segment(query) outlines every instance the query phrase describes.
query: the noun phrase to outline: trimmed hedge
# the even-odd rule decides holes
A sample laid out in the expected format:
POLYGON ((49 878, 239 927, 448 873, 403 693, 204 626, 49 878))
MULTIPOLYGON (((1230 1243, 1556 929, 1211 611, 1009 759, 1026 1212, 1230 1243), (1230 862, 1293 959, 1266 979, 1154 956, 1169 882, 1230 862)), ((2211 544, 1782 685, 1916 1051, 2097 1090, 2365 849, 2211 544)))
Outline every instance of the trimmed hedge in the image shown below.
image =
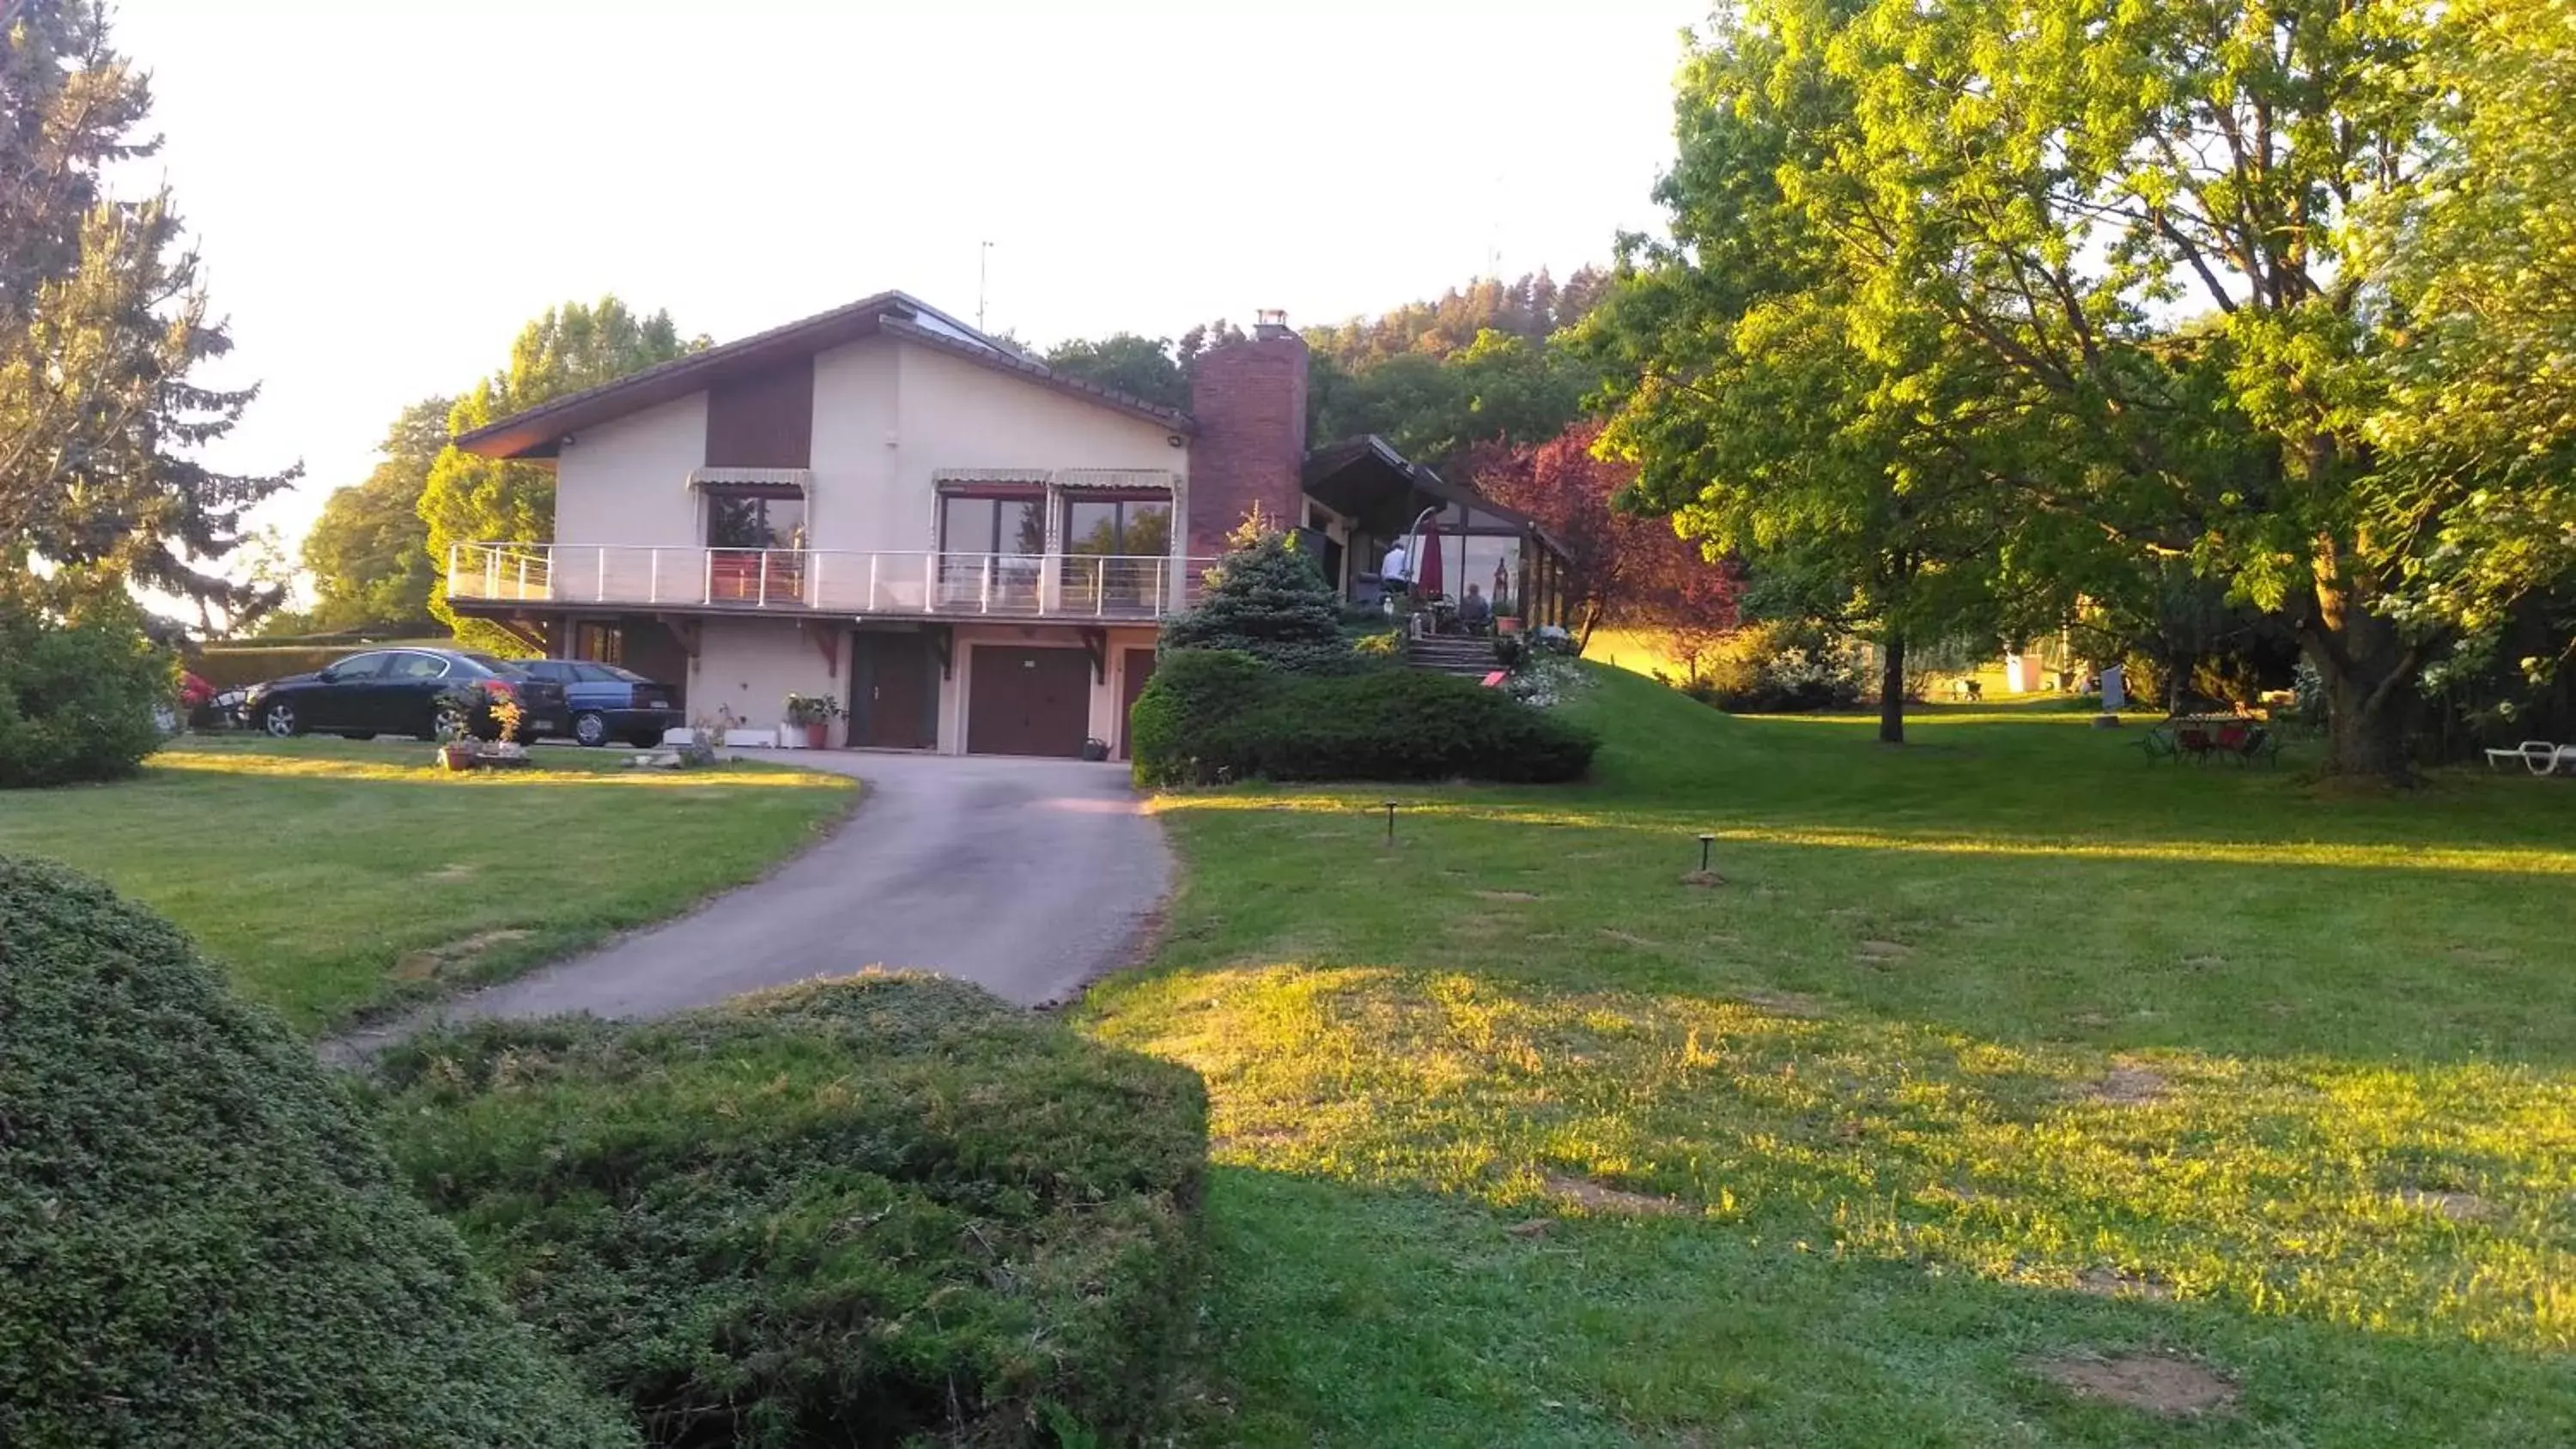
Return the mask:
POLYGON ((1470 779, 1514 783, 1549 783, 1580 777, 1599 744, 1593 733, 1494 690, 1446 675, 1406 669, 1323 677, 1280 674, 1245 654, 1186 650, 1166 653, 1130 718, 1134 778, 1144 785, 1197 784, 1258 777, 1281 781, 1470 779))
POLYGON ((676 1446, 1043 1444, 1129 1440, 1157 1418, 1193 1313, 1206 1119, 1204 1088, 1188 1069, 1091 1044, 1052 1019, 1016 1010, 973 987, 936 978, 871 974, 785 989, 660 1023, 621 1025, 574 1019, 486 1025, 397 1047, 382 1063, 388 1136, 419 1190, 458 1224, 521 1313, 601 1389, 627 1399, 653 1443, 676 1446))
POLYGON ((354 642, 328 645, 225 645, 204 647, 190 663, 190 670, 220 690, 242 687, 292 675, 316 671, 340 659, 374 646, 354 642))
POLYGON ((398 1186, 381 1147, 312 1053, 264 1012, 232 998, 178 930, 87 877, 47 863, 0 858, 0 1444, 158 1449, 302 1449, 315 1445, 608 1447, 635 1441, 612 1407, 594 1400, 507 1315, 454 1234, 398 1186))

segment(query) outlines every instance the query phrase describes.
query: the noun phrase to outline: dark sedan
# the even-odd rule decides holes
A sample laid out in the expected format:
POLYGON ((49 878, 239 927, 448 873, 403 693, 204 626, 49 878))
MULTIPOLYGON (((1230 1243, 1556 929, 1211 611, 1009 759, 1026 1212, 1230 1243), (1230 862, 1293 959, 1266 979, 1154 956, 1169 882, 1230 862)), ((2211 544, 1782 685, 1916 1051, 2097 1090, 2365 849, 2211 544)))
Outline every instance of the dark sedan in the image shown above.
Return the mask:
POLYGON ((621 667, 589 661, 565 660, 528 660, 519 665, 535 677, 561 685, 566 695, 570 736, 585 746, 599 746, 618 738, 642 749, 660 745, 667 731, 685 723, 681 710, 673 706, 673 693, 667 686, 621 667))
POLYGON ((311 674, 295 675, 252 687, 243 711, 251 726, 278 738, 314 732, 364 738, 378 734, 405 734, 434 739, 453 721, 488 739, 497 734, 488 706, 504 699, 514 699, 522 712, 518 734, 526 742, 565 731, 567 718, 563 686, 530 674, 516 663, 478 652, 432 648, 393 648, 351 655, 311 674))

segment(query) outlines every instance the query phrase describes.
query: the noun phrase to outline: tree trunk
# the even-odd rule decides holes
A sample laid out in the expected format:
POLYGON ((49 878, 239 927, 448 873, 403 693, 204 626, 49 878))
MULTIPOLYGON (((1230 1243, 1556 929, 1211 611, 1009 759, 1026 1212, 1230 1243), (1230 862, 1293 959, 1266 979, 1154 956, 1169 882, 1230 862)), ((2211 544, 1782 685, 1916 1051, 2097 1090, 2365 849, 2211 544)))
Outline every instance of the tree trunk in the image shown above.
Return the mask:
POLYGON ((2349 589, 2319 587, 2315 614, 2300 631, 2304 652, 2321 676, 2327 704, 2328 774, 2378 777, 2403 784, 2415 778, 2405 748, 2407 713, 2422 660, 2418 651, 2406 645, 2394 626, 2349 589))
POLYGON ((1887 630, 1882 647, 1882 679, 1881 683, 1879 741, 1884 744, 1900 745, 1904 742, 1905 662, 1905 639, 1901 631, 1892 627, 1887 630))
POLYGON ((2376 776, 2403 783, 2414 777, 2405 746, 2407 677, 2398 677, 2399 657, 2394 654, 2353 663, 2312 646, 2306 653, 2323 678, 2327 708, 2327 773, 2354 776, 2376 776))

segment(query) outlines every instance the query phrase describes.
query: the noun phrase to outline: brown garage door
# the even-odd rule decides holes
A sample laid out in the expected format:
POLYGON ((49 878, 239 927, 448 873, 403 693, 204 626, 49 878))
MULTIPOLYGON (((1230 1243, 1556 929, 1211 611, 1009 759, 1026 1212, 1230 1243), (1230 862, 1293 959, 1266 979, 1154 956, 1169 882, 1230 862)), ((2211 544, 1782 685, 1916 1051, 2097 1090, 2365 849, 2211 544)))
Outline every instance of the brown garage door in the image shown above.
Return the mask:
POLYGON ((970 753, 1079 757, 1087 738, 1092 669, 1087 651, 1077 648, 978 647, 973 648, 969 684, 967 748, 970 753))

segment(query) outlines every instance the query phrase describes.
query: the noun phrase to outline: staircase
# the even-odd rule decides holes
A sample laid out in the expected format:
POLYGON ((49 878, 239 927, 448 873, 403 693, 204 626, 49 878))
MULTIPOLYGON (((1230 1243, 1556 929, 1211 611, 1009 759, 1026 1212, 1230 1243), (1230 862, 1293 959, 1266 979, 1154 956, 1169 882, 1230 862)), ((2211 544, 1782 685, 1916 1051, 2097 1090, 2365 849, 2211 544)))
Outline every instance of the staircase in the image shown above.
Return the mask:
POLYGON ((1479 680, 1500 667, 1491 638, 1450 635, 1425 635, 1408 639, 1406 646, 1406 658, 1409 667, 1479 680))

